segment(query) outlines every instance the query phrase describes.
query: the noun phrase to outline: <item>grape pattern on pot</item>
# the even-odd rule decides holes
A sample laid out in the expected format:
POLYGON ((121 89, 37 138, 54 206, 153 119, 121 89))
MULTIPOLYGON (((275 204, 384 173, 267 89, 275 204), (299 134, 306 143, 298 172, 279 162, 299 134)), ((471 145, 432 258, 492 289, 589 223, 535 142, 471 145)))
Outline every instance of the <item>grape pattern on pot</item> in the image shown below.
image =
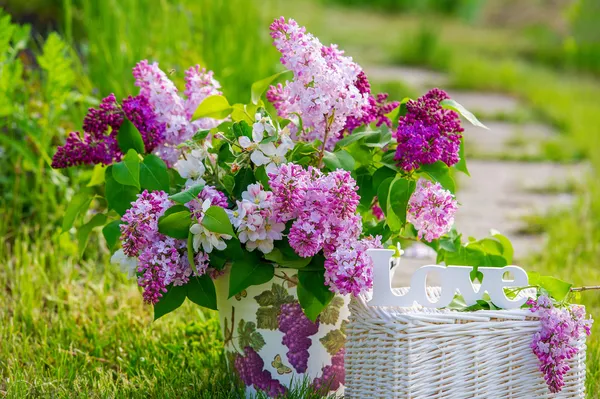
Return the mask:
POLYGON ((284 333, 282 344, 288 348, 287 359, 297 372, 302 373, 306 372, 308 363, 309 354, 308 350, 312 343, 311 336, 318 332, 319 324, 319 319, 314 323, 307 318, 298 302, 286 303, 281 305, 281 311, 278 317, 279 330, 284 333))
POLYGON ((314 379, 313 386, 316 391, 324 394, 332 390, 337 390, 345 380, 345 370, 344 366, 345 348, 341 348, 332 358, 332 364, 323 367, 321 376, 314 379))
POLYGON ((274 379, 269 371, 264 369, 264 361, 252 347, 248 346, 244 348, 244 356, 237 354, 235 360, 235 367, 241 380, 242 380, 247 387, 251 385, 255 388, 265 391, 270 397, 274 397, 285 394, 287 390, 277 379, 274 379))

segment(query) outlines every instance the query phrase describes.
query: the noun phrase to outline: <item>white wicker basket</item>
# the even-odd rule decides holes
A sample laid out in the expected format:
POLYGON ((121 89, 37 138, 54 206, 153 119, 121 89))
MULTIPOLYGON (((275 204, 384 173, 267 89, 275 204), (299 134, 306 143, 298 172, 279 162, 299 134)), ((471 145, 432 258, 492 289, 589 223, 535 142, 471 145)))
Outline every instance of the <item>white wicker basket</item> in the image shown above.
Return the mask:
MULTIPOLYGON (((385 307, 371 307, 366 304, 367 298, 354 298, 350 304, 351 316, 347 331, 345 366, 346 370, 346 398, 461 399, 465 398, 496 399, 504 398, 517 399, 556 398, 572 399, 585 397, 585 364, 586 348, 585 337, 578 342, 579 352, 570 362, 571 370, 565 378, 565 386, 559 394, 551 394, 538 367, 538 360, 530 348, 533 335, 540 327, 539 320, 528 310, 513 310, 460 312, 440 309, 385 307)), ((430 298, 439 297, 440 288, 428 288, 430 298)), ((398 289, 400 294, 406 293, 407 288, 398 289)))

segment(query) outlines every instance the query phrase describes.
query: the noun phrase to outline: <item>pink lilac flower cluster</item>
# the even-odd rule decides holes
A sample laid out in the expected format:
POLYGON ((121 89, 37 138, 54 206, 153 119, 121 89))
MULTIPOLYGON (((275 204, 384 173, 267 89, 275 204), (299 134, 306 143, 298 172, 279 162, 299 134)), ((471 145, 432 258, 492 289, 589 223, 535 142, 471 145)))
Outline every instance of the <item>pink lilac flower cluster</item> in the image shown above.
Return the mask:
POLYGON ((120 160, 122 155, 117 143, 116 137, 123 120, 123 114, 119 108, 114 93, 102 100, 98 108, 90 108, 84 119, 83 128, 83 137, 80 132, 71 132, 67 138, 64 146, 59 146, 52 162, 52 168, 65 168, 80 165, 102 164, 107 165, 120 160))
MULTIPOLYGON (((190 266, 187 254, 187 240, 180 240, 165 236, 158 231, 158 220, 173 203, 168 199, 168 194, 162 191, 149 192, 145 189, 122 217, 121 232, 121 240, 124 254, 131 258, 138 258, 138 283, 143 289, 143 296, 145 301, 153 304, 157 303, 166 291, 169 285, 179 286, 187 283, 194 272, 190 266)), ((200 276, 208 272, 209 263, 207 254, 199 250, 195 257, 195 265, 196 275, 200 276)), ((222 201, 214 188, 207 187, 199 194, 199 198, 215 198, 214 203, 222 201)))
POLYGON ((408 172, 426 164, 430 164, 440 160, 450 166, 456 164, 460 159, 459 155, 460 141, 464 130, 461 126, 459 115, 454 111, 442 108, 440 104, 441 100, 450 99, 446 92, 438 89, 433 89, 416 101, 412 100, 407 103, 407 114, 400 118, 398 129, 395 136, 398 143, 395 156, 398 166, 408 172))
POLYGON ((373 266, 371 258, 367 254, 368 248, 382 248, 381 239, 379 236, 374 238, 370 237, 361 240, 357 240, 343 246, 337 248, 325 261, 325 283, 331 287, 334 287, 335 291, 341 294, 346 294, 350 293, 357 297, 364 289, 372 287, 373 281, 373 266))
POLYGON ((281 63, 293 72, 295 78, 284 85, 272 86, 267 93, 268 100, 272 102, 281 117, 293 117, 292 113, 296 112, 301 115, 304 129, 302 132, 293 131, 295 138, 307 141, 322 140, 328 149, 332 149, 339 138, 338 132, 343 131, 349 116, 353 115, 359 118, 363 113, 363 107, 368 106, 368 94, 360 92, 355 83, 362 70, 350 57, 346 57, 335 45, 324 47, 319 40, 300 26, 292 18, 288 21, 281 17, 273 22, 270 28, 274 44, 281 54, 281 63))
POLYGON ((419 239, 423 238, 429 242, 442 236, 450 231, 454 223, 454 216, 457 210, 457 202, 452 194, 447 190, 443 189, 439 183, 433 183, 425 179, 419 179, 416 188, 409 201, 407 211, 407 221, 412 224, 417 230, 419 239))
POLYGON ((191 138, 198 129, 208 129, 218 125, 218 121, 211 118, 205 118, 195 121, 191 121, 194 111, 203 99, 211 95, 221 94, 219 84, 213 77, 213 73, 196 66, 190 68, 185 72, 186 88, 184 93, 187 98, 182 98, 179 94, 177 88, 164 72, 160 69, 157 63, 149 63, 145 59, 136 65, 133 70, 136 86, 140 87, 140 95, 146 98, 152 107, 158 122, 165 125, 164 141, 158 148, 158 152, 168 165, 172 165, 176 162, 179 156, 177 145, 191 138))
POLYGON ((372 283, 371 275, 372 264, 370 258, 357 253, 357 248, 363 250, 368 244, 374 246, 381 245, 377 240, 358 241, 362 228, 361 216, 356 215, 359 198, 356 183, 347 171, 339 170, 325 174, 314 168, 303 169, 300 165, 289 163, 280 166, 277 173, 269 175, 269 184, 273 193, 273 211, 279 222, 292 222, 288 235, 288 243, 300 257, 311 257, 322 251, 325 256, 327 268, 326 277, 332 291, 342 293, 356 293, 369 288, 372 283), (352 265, 343 261, 353 257, 354 261, 352 265))
POLYGON ((234 211, 230 212, 230 216, 233 226, 237 229, 239 241, 246 244, 246 250, 252 251, 257 248, 264 253, 270 253, 274 248, 274 240, 282 240, 285 224, 277 221, 274 215, 273 193, 269 191, 265 191, 260 183, 250 184, 242 194, 242 201, 237 201, 237 207, 234 211))
POLYGON ((591 335, 592 318, 586 318, 585 307, 578 305, 571 305, 567 307, 555 307, 552 301, 548 296, 542 295, 535 300, 530 298, 527 303, 531 308, 531 312, 537 312, 541 323, 541 330, 535 334, 531 346, 533 351, 540 361, 540 369, 551 392, 555 393, 560 391, 564 385, 564 376, 571 369, 567 362, 578 353, 577 341, 582 338, 584 334, 591 335))

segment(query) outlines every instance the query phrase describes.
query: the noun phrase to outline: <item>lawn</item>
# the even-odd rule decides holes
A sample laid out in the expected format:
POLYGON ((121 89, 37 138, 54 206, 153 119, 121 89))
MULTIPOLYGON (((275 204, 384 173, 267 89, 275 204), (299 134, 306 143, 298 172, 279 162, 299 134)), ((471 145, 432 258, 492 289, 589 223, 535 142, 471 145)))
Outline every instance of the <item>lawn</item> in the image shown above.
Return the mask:
MULTIPOLYGON (((156 59, 181 82, 183 67, 198 62, 214 69, 228 97, 240 100, 252 82, 275 71, 277 58, 265 30, 271 18, 281 14, 295 18, 325 42, 336 42, 363 65, 403 63, 424 66, 448 73, 451 88, 501 91, 522 99, 527 116, 556 126, 561 134, 543 150, 546 159, 562 162, 588 162, 592 169, 572 208, 554 211, 535 219, 536 227, 545 232, 547 239, 543 252, 532 253, 525 267, 583 285, 600 285, 600 180, 596 177, 600 171, 600 81, 588 74, 553 67, 539 57, 533 57, 535 38, 510 29, 467 24, 455 18, 372 12, 312 2, 280 2, 261 5, 248 0, 181 2, 179 8, 162 1, 160 7, 141 7, 139 0, 107 1, 105 8, 90 1, 64 2, 60 19, 61 36, 20 43, 27 33, 0 13, 0 60, 3 67, 0 79, 0 166, 4 172, 0 178, 0 237, 0 347, 0 395, 9 398, 36 397, 241 397, 241 389, 232 387, 226 372, 219 327, 215 314, 188 303, 178 311, 152 323, 152 308, 143 304, 137 286, 108 262, 109 253, 100 234, 93 234, 83 258, 74 231, 61 232, 61 216, 70 198, 87 184, 90 174, 53 171, 47 166, 55 145, 77 124, 86 108, 111 91, 120 95, 132 89, 130 69, 139 58, 156 59), (12 46, 2 38, 13 36, 12 46), (22 67, 29 73, 20 79, 22 67), (18 56, 16 49, 29 49, 18 56)), ((600 327, 597 323, 588 346, 588 398, 598 398, 600 391, 600 327)), ((600 315, 600 293, 587 292, 578 297, 592 315, 600 315)), ((417 94, 401 84, 374 82, 397 98, 417 94)), ((289 397, 308 397, 302 386, 289 397)))

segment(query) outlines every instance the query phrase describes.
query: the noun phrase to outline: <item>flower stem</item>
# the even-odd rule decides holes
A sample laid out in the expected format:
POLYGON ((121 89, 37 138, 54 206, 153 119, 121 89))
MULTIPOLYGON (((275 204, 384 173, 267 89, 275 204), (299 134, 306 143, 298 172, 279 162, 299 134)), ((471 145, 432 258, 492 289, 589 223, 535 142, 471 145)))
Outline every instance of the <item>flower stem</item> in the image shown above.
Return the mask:
POLYGON ((328 119, 327 115, 324 115, 324 116, 326 120, 326 125, 325 132, 322 145, 319 154, 317 166, 321 169, 323 167, 322 162, 324 155, 326 144, 331 127, 334 118, 334 114, 333 114, 328 119))
POLYGON ((580 287, 573 287, 571 288, 571 292, 579 292, 593 290, 600 290, 600 286, 584 286, 580 287))

